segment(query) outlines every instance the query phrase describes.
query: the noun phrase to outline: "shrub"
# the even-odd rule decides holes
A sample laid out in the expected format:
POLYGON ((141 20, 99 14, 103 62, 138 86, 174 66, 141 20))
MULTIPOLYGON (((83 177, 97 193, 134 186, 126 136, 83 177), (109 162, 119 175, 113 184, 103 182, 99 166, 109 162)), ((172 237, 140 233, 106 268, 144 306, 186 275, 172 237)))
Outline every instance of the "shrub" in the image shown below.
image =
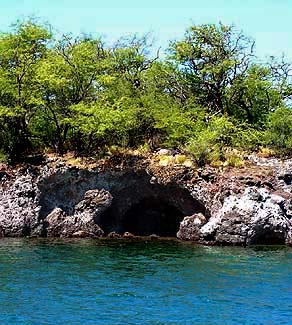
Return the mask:
POLYGON ((184 164, 187 159, 188 158, 184 155, 176 155, 175 158, 175 163, 178 164, 184 164))
POLYGON ((210 164, 215 167, 220 167, 225 161, 225 165, 239 167, 243 165, 243 158, 240 152, 244 150, 249 150, 256 147, 260 141, 261 134, 260 132, 249 127, 244 124, 238 124, 229 117, 223 116, 215 117, 209 122, 206 128, 194 135, 190 140, 186 147, 186 150, 191 153, 194 159, 199 166, 202 166, 206 164, 210 164))
POLYGON ((273 149, 265 147, 261 147, 259 152, 258 153, 258 154, 260 157, 267 158, 275 156, 275 151, 273 149))
POLYGON ((231 149, 226 151, 225 156, 226 161, 224 163, 225 166, 235 167, 239 168, 244 166, 244 158, 241 152, 235 149, 231 149))
POLYGON ((0 163, 4 163, 4 164, 8 163, 8 159, 6 154, 1 151, 0 152, 0 163))
POLYGON ((220 152, 218 144, 216 142, 216 133, 206 129, 198 134, 198 135, 190 140, 185 149, 190 153, 191 153, 197 165, 202 166, 215 160, 220 160, 220 152))
POLYGON ((288 154, 292 152, 292 111, 290 108, 282 107, 270 114, 267 124, 267 128, 265 134, 265 138, 267 145, 269 145, 279 153, 283 155, 284 154, 288 154))

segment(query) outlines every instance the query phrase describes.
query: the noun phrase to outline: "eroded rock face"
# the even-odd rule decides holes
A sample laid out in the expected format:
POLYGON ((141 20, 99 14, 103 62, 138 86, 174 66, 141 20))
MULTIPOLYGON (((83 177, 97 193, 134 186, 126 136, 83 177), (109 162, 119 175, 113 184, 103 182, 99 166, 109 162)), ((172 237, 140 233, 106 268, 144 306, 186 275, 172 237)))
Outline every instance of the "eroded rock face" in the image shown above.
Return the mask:
POLYGON ((285 244, 292 245, 292 161, 285 162, 260 160, 257 166, 240 171, 236 170, 226 170, 222 173, 211 168, 197 170, 185 167, 164 167, 157 171, 152 171, 146 163, 141 169, 130 168, 114 170, 109 169, 91 170, 69 167, 62 163, 55 165, 46 164, 35 170, 29 168, 20 170, 11 178, 5 172, 0 179, 0 237, 40 236, 57 237, 98 237, 103 236, 118 237, 127 232, 137 236, 175 236, 177 231, 177 238, 213 245, 285 244))
POLYGON ((56 208, 45 218, 44 222, 46 226, 46 235, 49 237, 101 237, 104 233, 98 224, 100 215, 111 205, 112 197, 110 193, 104 190, 90 190, 85 193, 84 199, 77 204, 73 215, 68 215, 60 208, 56 208))
POLYGON ((185 217, 181 223, 180 222, 180 227, 177 236, 179 239, 188 240, 199 241, 200 239, 200 228, 207 222, 206 218, 203 214, 199 213, 200 214, 195 214, 191 216, 185 217))
MULTIPOLYGON (((107 171, 102 172, 73 169, 61 168, 54 172, 49 169, 45 175, 43 174, 39 182, 40 193, 39 202, 41 207, 40 216, 43 220, 48 215, 57 207, 62 209, 66 215, 72 215, 80 213, 91 207, 87 200, 83 200, 90 194, 92 190, 104 190, 112 194, 112 200, 110 206, 107 206, 95 221, 107 234, 111 232, 116 232, 121 234, 127 231, 132 232, 136 235, 149 235, 153 233, 165 236, 175 236, 180 222, 184 216, 196 212, 205 212, 205 207, 200 201, 193 197, 191 193, 180 185, 174 182, 166 184, 161 183, 161 180, 153 177, 144 170, 137 171, 130 169, 123 171, 107 171)), ((91 205, 92 209, 98 202, 92 199, 91 205)))
POLYGON ((265 188, 248 187, 242 195, 232 195, 225 198, 222 208, 207 221, 206 219, 197 215, 185 218, 181 223, 178 235, 181 239, 197 241, 203 243, 207 243, 227 245, 276 244, 291 244, 292 224, 290 217, 285 208, 285 199, 280 196, 272 194, 265 188))
POLYGON ((32 234, 41 235, 41 229, 38 216, 39 212, 39 207, 37 201, 38 189, 32 175, 27 174, 25 175, 19 175, 13 183, 6 186, 4 185, 0 187, 0 227, 2 236, 20 237, 32 234))
POLYGON ((132 231, 135 236, 156 234, 162 236, 175 236, 179 223, 183 216, 196 211, 205 212, 204 205, 192 197, 188 190, 173 182, 165 185, 160 183, 158 178, 154 182, 152 176, 144 170, 106 171, 102 172, 83 170, 62 165, 54 168, 46 165, 34 175, 17 176, 8 183, 6 187, 2 184, 0 196, 0 204, 2 201, 2 212, 0 209, 0 226, 3 230, 5 236, 32 236, 65 237, 98 237, 114 232, 121 234, 132 231))
POLYGON ((87 215, 67 216, 66 213, 59 208, 56 208, 53 212, 48 215, 45 220, 46 226, 46 233, 47 237, 102 237, 103 233, 102 229, 96 224, 91 216, 87 215))

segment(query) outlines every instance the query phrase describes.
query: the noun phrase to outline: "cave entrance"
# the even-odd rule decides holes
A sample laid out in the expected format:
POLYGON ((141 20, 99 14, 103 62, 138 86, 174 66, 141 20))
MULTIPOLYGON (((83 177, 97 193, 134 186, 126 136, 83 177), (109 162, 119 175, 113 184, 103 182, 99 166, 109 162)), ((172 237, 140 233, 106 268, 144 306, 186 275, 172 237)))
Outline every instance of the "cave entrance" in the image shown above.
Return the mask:
POLYGON ((270 245, 285 245, 285 239, 282 233, 276 233, 273 231, 268 231, 264 233, 263 233, 255 238, 252 242, 251 244, 254 245, 265 245, 263 246, 270 245))
POLYGON ((137 236, 148 236, 152 234, 155 234, 162 237, 175 237, 178 230, 180 222, 183 220, 184 215, 180 210, 170 203, 156 198, 143 198, 141 201, 131 206, 131 207, 124 215, 121 222, 123 231, 126 231, 132 233, 137 236))

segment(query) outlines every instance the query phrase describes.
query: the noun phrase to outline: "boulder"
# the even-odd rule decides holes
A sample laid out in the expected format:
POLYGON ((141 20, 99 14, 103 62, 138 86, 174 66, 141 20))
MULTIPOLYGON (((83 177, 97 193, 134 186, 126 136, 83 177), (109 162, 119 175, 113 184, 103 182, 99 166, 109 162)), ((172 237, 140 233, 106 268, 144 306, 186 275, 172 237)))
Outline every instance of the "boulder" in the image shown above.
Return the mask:
POLYGON ((4 235, 8 237, 18 237, 27 236, 32 234, 41 235, 41 229, 39 226, 39 212, 40 208, 38 205, 37 196, 38 190, 34 180, 33 175, 27 174, 18 176, 15 180, 8 184, 3 183, 0 187, 0 227, 4 235))
POLYGON ((289 216, 285 208, 285 199, 280 196, 271 194, 266 188, 248 187, 242 195, 232 195, 225 197, 222 208, 206 222, 202 222, 196 215, 186 218, 181 222, 178 237, 182 239, 192 240, 204 243, 213 243, 223 245, 257 245, 261 244, 265 245, 274 244, 291 244, 292 232, 292 224, 289 216))
POLYGON ((206 219, 204 215, 202 213, 198 213, 191 216, 186 216, 180 224, 179 232, 178 230, 177 235, 178 239, 187 240, 191 240, 196 241, 200 240, 200 229, 202 225, 206 223, 206 219))
POLYGON ((292 229, 292 225, 286 213, 284 206, 285 200, 283 197, 272 194, 267 190, 263 188, 257 188, 247 188, 241 197, 231 196, 225 199, 222 209, 219 214, 218 219, 219 222, 216 234, 216 242, 224 244, 248 245, 253 244, 285 244, 292 229))
POLYGON ((135 238, 135 235, 129 232, 124 232, 123 234, 123 238, 135 238))
POLYGON ((100 216, 106 209, 110 207, 112 200, 112 196, 108 191, 102 190, 90 190, 85 193, 83 200, 78 203, 75 207, 73 215, 67 215, 61 208, 56 208, 45 218, 47 237, 100 237, 104 234, 103 230, 99 227, 98 222, 100 216))
POLYGON ((99 222, 99 218, 102 213, 103 212, 111 206, 112 201, 113 197, 112 196, 109 192, 103 189, 99 190, 90 190, 86 192, 82 201, 81 201, 75 206, 74 211, 74 216, 83 216, 83 218, 87 216, 87 217, 91 218, 97 222, 99 222))
POLYGON ((117 238, 121 238, 122 236, 118 233, 114 231, 110 232, 107 236, 109 238, 116 239, 117 238))

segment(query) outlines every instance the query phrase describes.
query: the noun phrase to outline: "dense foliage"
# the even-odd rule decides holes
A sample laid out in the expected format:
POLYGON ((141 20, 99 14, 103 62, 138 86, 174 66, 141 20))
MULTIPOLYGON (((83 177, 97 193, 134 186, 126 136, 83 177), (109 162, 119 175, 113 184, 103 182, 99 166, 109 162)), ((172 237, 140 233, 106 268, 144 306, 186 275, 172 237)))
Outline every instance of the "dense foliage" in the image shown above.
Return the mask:
POLYGON ((290 65, 282 60, 278 61, 274 58, 264 64, 259 64, 253 52, 254 42, 231 26, 209 24, 190 27, 182 39, 171 43, 162 60, 155 54, 147 37, 122 38, 112 46, 105 45, 102 40, 87 36, 74 37, 66 35, 56 39, 49 27, 30 21, 14 24, 10 32, 0 34, 0 157, 13 161, 31 153, 53 151, 61 154, 71 150, 77 155, 97 155, 107 147, 147 148, 153 150, 159 147, 172 147, 191 153, 199 165, 212 161, 224 162, 231 150, 257 150, 263 146, 284 155, 292 153, 292 111, 289 106, 292 89, 290 82, 290 65))

